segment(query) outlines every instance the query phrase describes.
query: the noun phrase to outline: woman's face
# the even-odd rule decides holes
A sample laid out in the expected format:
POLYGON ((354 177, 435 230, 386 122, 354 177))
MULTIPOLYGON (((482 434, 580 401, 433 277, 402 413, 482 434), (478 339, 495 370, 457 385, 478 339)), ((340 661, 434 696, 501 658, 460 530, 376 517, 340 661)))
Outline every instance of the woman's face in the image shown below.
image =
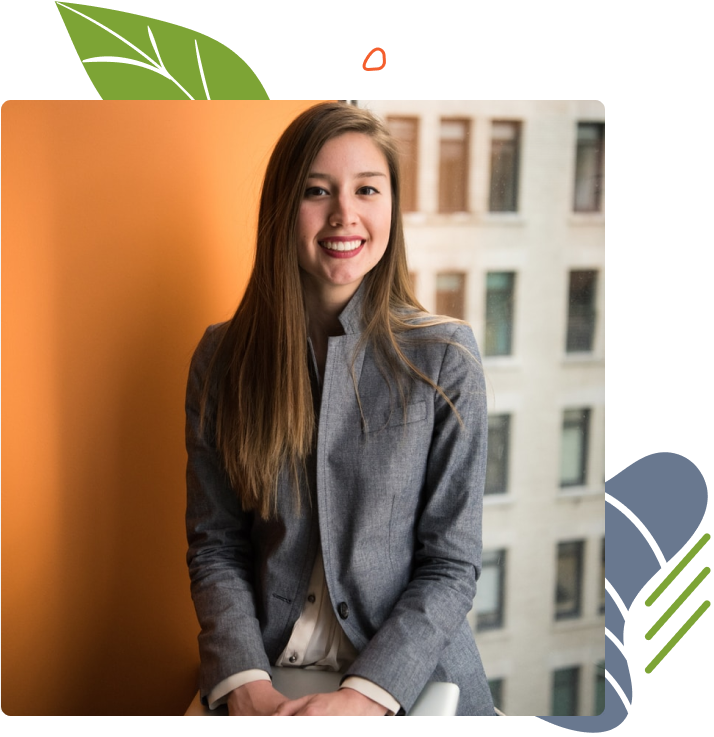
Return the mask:
POLYGON ((367 135, 359 133, 346 133, 328 141, 319 152, 311 167, 298 217, 298 261, 303 273, 305 288, 315 290, 317 296, 333 304, 346 303, 357 289, 365 275, 380 261, 386 250, 390 233, 392 200, 389 170, 386 158, 367 135))

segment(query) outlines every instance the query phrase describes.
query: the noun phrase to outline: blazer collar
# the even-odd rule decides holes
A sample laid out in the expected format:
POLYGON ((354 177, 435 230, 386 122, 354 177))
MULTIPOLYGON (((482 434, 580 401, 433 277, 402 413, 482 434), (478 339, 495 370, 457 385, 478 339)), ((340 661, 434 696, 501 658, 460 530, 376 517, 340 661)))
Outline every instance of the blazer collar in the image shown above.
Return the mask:
POLYGON ((338 317, 346 335, 360 333, 364 331, 363 311, 363 307, 366 295, 366 284, 367 278, 365 277, 355 293, 338 317))

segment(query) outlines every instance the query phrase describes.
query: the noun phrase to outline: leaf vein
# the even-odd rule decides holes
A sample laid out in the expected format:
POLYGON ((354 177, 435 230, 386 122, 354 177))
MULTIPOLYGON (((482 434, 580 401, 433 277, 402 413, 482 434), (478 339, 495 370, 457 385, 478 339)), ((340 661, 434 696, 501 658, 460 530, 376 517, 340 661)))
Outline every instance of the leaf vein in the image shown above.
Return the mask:
POLYGON ((168 71, 162 61, 150 27, 147 27, 150 40, 159 60, 158 63, 144 52, 122 36, 111 29, 92 18, 62 3, 57 4, 87 20, 114 36, 148 60, 151 64, 146 64, 139 61, 121 57, 95 57, 83 60, 83 63, 100 61, 118 63, 124 63, 137 66, 151 70, 160 74, 175 84, 190 100, 194 99, 187 91, 168 71))

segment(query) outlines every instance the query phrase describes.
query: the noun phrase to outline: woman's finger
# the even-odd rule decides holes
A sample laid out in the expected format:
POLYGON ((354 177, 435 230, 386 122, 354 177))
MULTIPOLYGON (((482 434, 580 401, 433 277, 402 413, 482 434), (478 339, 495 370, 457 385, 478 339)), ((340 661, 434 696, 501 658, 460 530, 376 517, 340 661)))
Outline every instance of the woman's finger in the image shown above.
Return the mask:
POLYGON ((298 699, 285 701, 277 708, 273 715, 276 716, 290 716, 294 715, 308 702, 312 695, 308 695, 298 699))

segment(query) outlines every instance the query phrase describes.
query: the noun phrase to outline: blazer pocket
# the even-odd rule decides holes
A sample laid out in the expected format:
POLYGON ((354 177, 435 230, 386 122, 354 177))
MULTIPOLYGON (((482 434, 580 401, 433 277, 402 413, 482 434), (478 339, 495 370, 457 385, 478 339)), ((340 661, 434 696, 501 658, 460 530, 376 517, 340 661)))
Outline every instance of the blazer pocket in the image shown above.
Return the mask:
POLYGON ((425 400, 420 400, 407 404, 406 411, 402 408, 396 406, 391 409, 379 411, 376 410, 369 413, 365 413, 365 420, 363 424, 363 431, 366 433, 375 433, 390 427, 397 426, 402 426, 424 420, 427 415, 426 404, 425 400))

